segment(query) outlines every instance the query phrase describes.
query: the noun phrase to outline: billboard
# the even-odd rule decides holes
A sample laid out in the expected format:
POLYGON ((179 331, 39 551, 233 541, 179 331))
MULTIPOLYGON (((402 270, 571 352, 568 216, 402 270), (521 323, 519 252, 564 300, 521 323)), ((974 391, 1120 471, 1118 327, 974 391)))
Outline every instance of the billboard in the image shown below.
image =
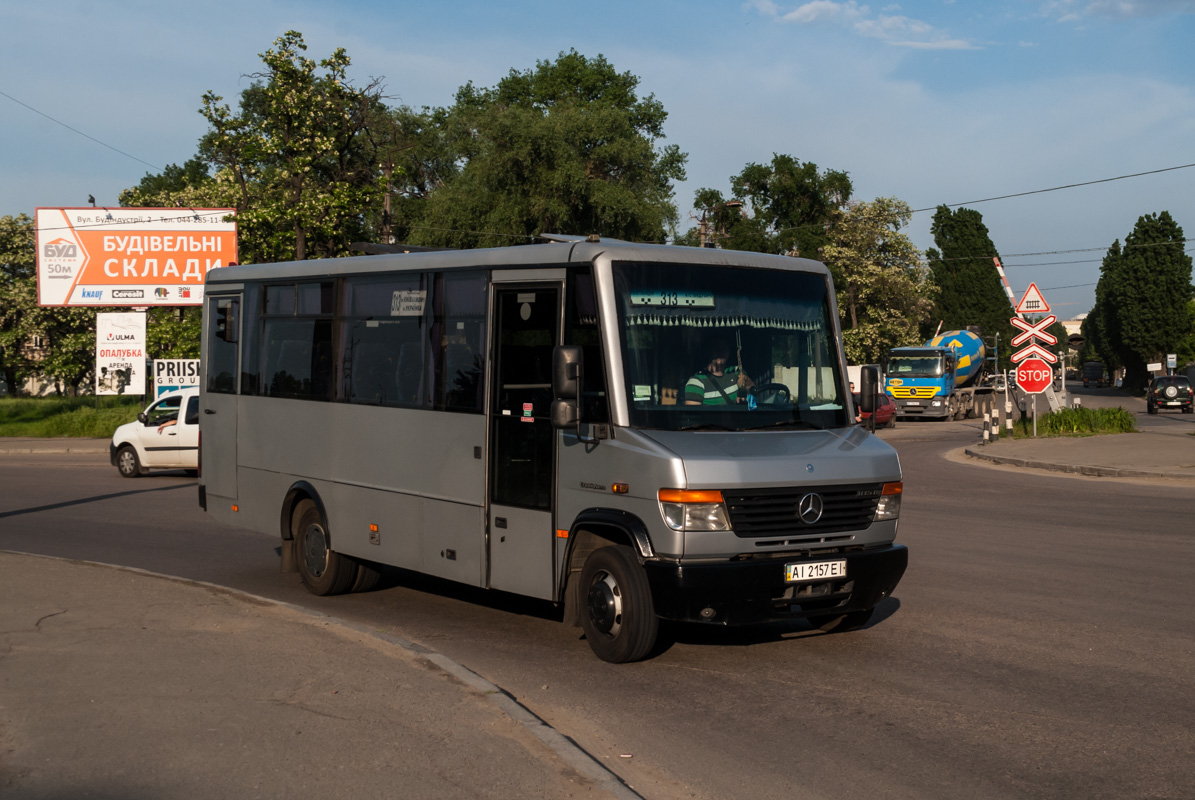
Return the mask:
POLYGON ((208 270, 237 263, 236 221, 224 222, 224 218, 236 212, 232 209, 152 208, 81 208, 40 208, 35 211, 38 301, 41 306, 181 306, 202 304, 204 278, 208 270))
POLYGON ((188 387, 199 386, 200 359, 153 359, 153 366, 155 397, 160 397, 166 393, 188 387))
POLYGON ((119 312, 115 313, 97 313, 96 318, 96 395, 145 395, 146 339, 146 314, 142 312, 119 312))

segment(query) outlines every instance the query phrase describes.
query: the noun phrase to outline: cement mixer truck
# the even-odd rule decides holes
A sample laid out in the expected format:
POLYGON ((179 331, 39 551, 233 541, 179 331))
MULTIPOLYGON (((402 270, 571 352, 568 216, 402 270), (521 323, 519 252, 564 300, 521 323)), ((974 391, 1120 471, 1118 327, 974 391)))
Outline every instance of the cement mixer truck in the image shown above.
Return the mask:
POLYGON ((894 348, 889 351, 885 390, 895 401, 898 416, 905 418, 922 417, 941 419, 962 419, 979 415, 983 406, 991 402, 994 390, 986 359, 986 347, 979 334, 970 330, 954 330, 936 335, 923 346, 894 348))

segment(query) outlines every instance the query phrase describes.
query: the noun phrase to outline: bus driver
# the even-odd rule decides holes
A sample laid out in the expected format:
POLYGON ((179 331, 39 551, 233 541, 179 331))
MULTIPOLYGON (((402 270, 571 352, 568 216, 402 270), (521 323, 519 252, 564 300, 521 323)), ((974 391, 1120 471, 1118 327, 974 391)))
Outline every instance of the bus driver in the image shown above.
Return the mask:
POLYGON ((687 381, 684 391, 685 405, 732 405, 742 401, 740 391, 744 393, 753 387, 754 383, 742 370, 741 366, 728 366, 729 349, 724 339, 716 338, 709 342, 706 349, 710 354, 710 359, 705 368, 698 371, 687 381))

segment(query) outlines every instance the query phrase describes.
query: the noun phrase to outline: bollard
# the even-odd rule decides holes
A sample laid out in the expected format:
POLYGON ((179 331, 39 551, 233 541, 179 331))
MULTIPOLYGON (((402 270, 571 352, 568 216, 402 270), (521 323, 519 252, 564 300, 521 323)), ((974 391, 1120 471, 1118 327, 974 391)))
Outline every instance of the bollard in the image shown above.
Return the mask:
POLYGON ((993 409, 993 412, 991 422, 991 436, 993 441, 998 441, 1000 434, 999 418, 997 410, 993 409))
POLYGON ((986 445, 990 443, 990 412, 985 410, 983 418, 983 444, 986 445))

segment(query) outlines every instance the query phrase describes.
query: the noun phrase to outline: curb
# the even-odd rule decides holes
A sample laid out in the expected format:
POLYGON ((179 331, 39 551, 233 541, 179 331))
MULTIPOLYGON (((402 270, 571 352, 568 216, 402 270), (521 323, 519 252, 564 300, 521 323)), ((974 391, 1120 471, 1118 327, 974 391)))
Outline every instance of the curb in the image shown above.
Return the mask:
POLYGON ((1046 470, 1093 477, 1126 478, 1154 478, 1173 479, 1190 481, 1195 480, 1195 474, 1116 468, 1092 465, 1064 464, 1005 456, 998 456, 986 453, 968 446, 962 451, 968 456, 993 463, 1024 468, 1046 470))
POLYGON ((414 642, 327 614, 218 584, 179 577, 121 565, 6 550, 0 550, 4 553, 104 568, 205 588, 249 602, 277 606, 326 623, 334 624, 405 650, 457 679, 526 730, 577 772, 592 781, 599 789, 620 800, 644 800, 643 796, 637 793, 616 774, 569 738, 553 728, 507 692, 478 674, 438 652, 414 642))
POLYGON ((107 448, 85 447, 66 447, 0 447, 0 455, 60 454, 103 454, 107 453, 107 448))

